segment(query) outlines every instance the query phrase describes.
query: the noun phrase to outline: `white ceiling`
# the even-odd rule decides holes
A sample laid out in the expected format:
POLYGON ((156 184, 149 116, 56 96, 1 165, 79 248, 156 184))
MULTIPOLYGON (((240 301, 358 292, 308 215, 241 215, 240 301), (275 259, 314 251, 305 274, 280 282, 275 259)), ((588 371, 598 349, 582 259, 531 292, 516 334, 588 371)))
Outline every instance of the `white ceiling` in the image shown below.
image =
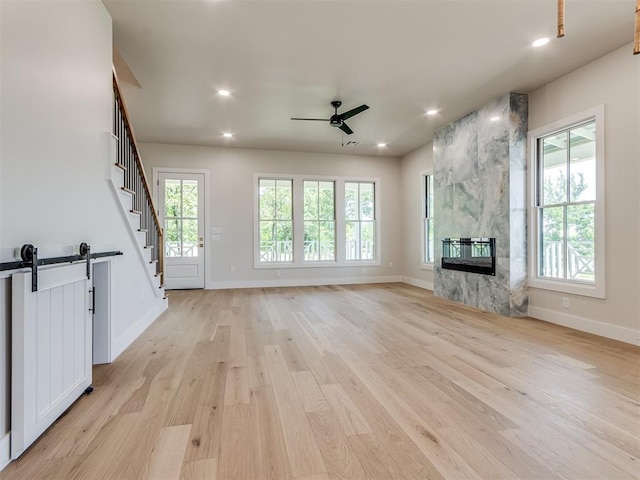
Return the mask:
POLYGON ((632 40, 635 0, 566 0, 566 38, 555 39, 557 0, 441 0, 287 0, 104 0, 114 24, 114 43, 142 87, 124 85, 123 89, 138 141, 320 152, 400 156, 430 141, 434 130, 509 91, 528 92, 632 40), (332 112, 329 102, 334 99, 343 100, 342 112, 366 102, 371 108, 346 122, 356 133, 343 139, 361 144, 342 148, 343 132, 320 122, 294 122, 289 117, 328 118, 332 112), (553 38, 549 45, 535 50, 530 43, 543 35, 553 38), (222 98, 215 93, 220 88, 230 89, 232 97, 222 98), (441 111, 433 117, 424 115, 432 107, 441 111), (231 140, 221 137, 227 131, 235 133, 231 140), (377 142, 388 142, 388 148, 376 148, 377 142))

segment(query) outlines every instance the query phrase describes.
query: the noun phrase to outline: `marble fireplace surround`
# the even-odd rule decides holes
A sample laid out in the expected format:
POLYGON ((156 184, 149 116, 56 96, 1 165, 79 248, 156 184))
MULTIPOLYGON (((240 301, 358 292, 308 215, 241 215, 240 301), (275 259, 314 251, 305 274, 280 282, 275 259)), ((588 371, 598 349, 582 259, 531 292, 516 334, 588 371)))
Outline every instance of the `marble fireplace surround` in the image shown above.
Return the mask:
POLYGON ((499 314, 514 317, 526 315, 528 303, 526 277, 526 150, 528 114, 528 100, 525 94, 509 93, 435 132, 434 141, 434 207, 435 249, 434 292, 437 296, 499 314), (496 276, 445 269, 441 268, 442 238, 495 237, 496 276))

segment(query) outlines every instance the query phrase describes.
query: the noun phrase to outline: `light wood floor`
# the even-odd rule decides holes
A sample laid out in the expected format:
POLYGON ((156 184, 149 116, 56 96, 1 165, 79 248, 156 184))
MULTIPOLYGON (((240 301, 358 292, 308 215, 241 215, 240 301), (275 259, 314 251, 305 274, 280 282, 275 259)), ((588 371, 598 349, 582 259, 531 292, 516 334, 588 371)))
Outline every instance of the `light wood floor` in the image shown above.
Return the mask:
POLYGON ((112 364, 94 368, 95 393, 81 398, 23 457, 0 474, 0 479, 228 479, 363 479, 640 479, 640 349, 530 319, 508 319, 459 306, 433 297, 429 292, 402 284, 352 286, 172 292, 170 309, 112 364))

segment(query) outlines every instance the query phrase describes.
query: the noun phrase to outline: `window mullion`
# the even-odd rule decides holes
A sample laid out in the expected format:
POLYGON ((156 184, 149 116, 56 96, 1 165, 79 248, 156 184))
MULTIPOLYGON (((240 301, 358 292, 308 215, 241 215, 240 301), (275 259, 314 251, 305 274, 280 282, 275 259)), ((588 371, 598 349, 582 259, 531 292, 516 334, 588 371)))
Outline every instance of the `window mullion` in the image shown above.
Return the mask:
POLYGON ((180 180, 180 222, 179 220, 180 226, 179 238, 180 246, 180 255, 178 256, 182 257, 183 255, 184 248, 183 241, 183 212, 184 214, 183 207, 183 180, 180 180))
POLYGON ((304 202, 304 195, 303 180, 299 178, 294 178, 292 181, 292 218, 288 220, 292 221, 293 241, 292 243, 293 253, 292 259, 294 264, 301 265, 304 263, 304 202))
POLYGON ((568 280, 568 269, 569 265, 568 260, 569 255, 568 246, 568 224, 567 211, 568 213, 567 204, 563 208, 563 238, 564 268, 564 273, 563 278, 568 280))
POLYGON ((335 238, 336 260, 339 263, 344 263, 346 260, 346 230, 345 197, 345 180, 335 181, 334 193, 335 197, 334 209, 335 223, 335 238))

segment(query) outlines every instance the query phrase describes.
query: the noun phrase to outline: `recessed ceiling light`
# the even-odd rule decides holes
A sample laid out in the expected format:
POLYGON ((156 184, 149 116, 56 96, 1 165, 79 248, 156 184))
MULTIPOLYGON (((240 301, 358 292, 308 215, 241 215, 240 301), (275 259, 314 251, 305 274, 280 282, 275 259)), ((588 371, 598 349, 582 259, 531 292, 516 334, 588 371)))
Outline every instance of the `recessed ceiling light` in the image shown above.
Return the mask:
POLYGON ((439 111, 435 109, 432 109, 427 111, 426 110, 426 114, 431 116, 437 114, 438 112, 439 111))
POLYGON ((387 144, 385 143, 379 143, 378 142, 377 147, 382 148, 387 146, 387 144))
POLYGON ((227 132, 223 133, 223 135, 225 138, 231 138, 233 137, 233 133, 227 132))
POLYGON ((223 96, 230 96, 230 91, 223 89, 221 89, 217 91, 218 95, 223 96))
POLYGON ((499 116, 494 116, 489 119, 493 122, 500 120, 501 117, 499 116))
POLYGON ((537 48, 545 45, 549 43, 550 39, 547 37, 543 37, 536 40, 532 43, 532 46, 537 48))

